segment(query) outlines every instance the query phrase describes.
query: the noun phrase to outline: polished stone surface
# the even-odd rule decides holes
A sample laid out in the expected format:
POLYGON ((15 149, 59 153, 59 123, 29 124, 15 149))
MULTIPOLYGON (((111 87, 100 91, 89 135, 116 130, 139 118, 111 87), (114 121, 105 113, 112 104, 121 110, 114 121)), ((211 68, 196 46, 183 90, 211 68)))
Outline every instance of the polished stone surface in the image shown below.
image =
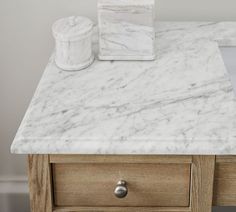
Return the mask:
POLYGON ((104 60, 151 60, 155 59, 155 29, 154 25, 155 11, 155 1, 153 0, 98 0, 98 14, 99 36, 99 59, 104 60))
POLYGON ((92 52, 92 44, 93 22, 89 19, 85 17, 77 16, 72 16, 60 19, 55 22, 52 27, 53 35, 55 39, 55 62, 58 67, 64 70, 73 71, 77 71, 88 67, 94 60, 94 56, 92 52))
MULTIPOLYGON (((56 67, 52 56, 41 80, 12 145, 11 149, 12 153, 20 153, 31 154, 35 153, 102 154, 236 154, 236 101, 230 80, 220 53, 219 46, 236 46, 236 23, 187 22, 185 23, 174 22, 170 23, 157 23, 156 30, 156 48, 157 60, 149 62, 133 61, 128 62, 116 61, 95 61, 89 68, 76 72, 65 72, 56 67)), ((94 48, 96 53, 98 48, 95 34, 94 48)))

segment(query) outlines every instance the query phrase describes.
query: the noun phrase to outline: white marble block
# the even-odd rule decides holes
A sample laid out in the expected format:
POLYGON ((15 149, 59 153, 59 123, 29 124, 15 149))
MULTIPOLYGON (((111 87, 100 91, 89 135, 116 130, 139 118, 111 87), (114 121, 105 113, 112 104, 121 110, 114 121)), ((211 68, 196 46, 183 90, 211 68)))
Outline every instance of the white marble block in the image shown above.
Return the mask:
POLYGON ((155 45, 154 14, 155 0, 98 0, 98 11, 99 33, 99 59, 104 60, 155 60, 155 45))
POLYGON ((93 22, 89 20, 89 19, 85 17, 76 16, 72 16, 67 18, 63 18, 55 22, 52 28, 53 33, 55 40, 56 47, 55 56, 55 61, 56 65, 62 69, 67 70, 80 70, 85 68, 89 66, 94 60, 94 56, 92 50, 92 36, 93 22))

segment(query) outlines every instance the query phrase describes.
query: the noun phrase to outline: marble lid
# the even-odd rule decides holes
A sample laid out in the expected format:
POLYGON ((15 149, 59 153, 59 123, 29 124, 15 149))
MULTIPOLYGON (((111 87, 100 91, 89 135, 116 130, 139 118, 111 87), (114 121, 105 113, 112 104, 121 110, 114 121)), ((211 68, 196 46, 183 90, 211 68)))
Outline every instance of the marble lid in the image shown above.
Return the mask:
POLYGON ((89 19, 85 17, 79 16, 70 16, 72 17, 68 17, 60 19, 55 22, 52 27, 53 34, 55 38, 55 39, 62 40, 67 40, 65 41, 72 40, 77 40, 81 39, 85 36, 86 36, 92 31, 93 27, 93 22, 89 19))
POLYGON ((120 5, 118 6, 126 5, 124 6, 131 5, 153 5, 155 4, 155 0, 98 0, 98 6, 107 5, 120 5))

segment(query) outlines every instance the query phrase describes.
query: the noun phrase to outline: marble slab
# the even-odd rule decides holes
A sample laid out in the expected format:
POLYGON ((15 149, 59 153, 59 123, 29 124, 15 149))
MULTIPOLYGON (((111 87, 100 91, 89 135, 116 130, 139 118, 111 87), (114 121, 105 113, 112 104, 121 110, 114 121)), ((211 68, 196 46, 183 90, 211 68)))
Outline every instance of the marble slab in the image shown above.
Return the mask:
POLYGON ((98 14, 99 36, 99 59, 104 60, 151 60, 155 59, 155 32, 154 28, 155 8, 155 1, 153 0, 98 0, 98 14))
MULTIPOLYGON (((174 154, 236 154, 236 100, 229 77, 219 50, 219 46, 236 46, 236 22, 222 22, 218 23, 208 22, 188 22, 184 23, 174 22, 156 24, 156 50, 157 59, 153 61, 102 61, 96 60, 89 68, 76 72, 66 72, 59 69, 54 63, 53 55, 49 62, 11 147, 11 153, 34 154, 174 154)), ((97 36, 95 32, 93 50, 98 53, 97 36)))

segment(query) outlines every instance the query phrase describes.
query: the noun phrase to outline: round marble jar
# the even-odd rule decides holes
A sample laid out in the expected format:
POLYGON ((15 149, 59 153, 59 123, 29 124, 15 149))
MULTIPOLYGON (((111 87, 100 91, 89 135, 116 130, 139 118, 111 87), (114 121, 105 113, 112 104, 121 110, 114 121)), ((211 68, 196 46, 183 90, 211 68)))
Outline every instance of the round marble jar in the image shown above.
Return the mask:
POLYGON ((56 48, 55 53, 55 62, 57 66, 65 70, 80 70, 85 68, 89 66, 94 60, 94 56, 92 50, 92 38, 93 22, 89 19, 85 17, 76 16, 72 16, 66 18, 60 19, 54 23, 52 27, 53 35, 55 39, 55 44, 56 48))

